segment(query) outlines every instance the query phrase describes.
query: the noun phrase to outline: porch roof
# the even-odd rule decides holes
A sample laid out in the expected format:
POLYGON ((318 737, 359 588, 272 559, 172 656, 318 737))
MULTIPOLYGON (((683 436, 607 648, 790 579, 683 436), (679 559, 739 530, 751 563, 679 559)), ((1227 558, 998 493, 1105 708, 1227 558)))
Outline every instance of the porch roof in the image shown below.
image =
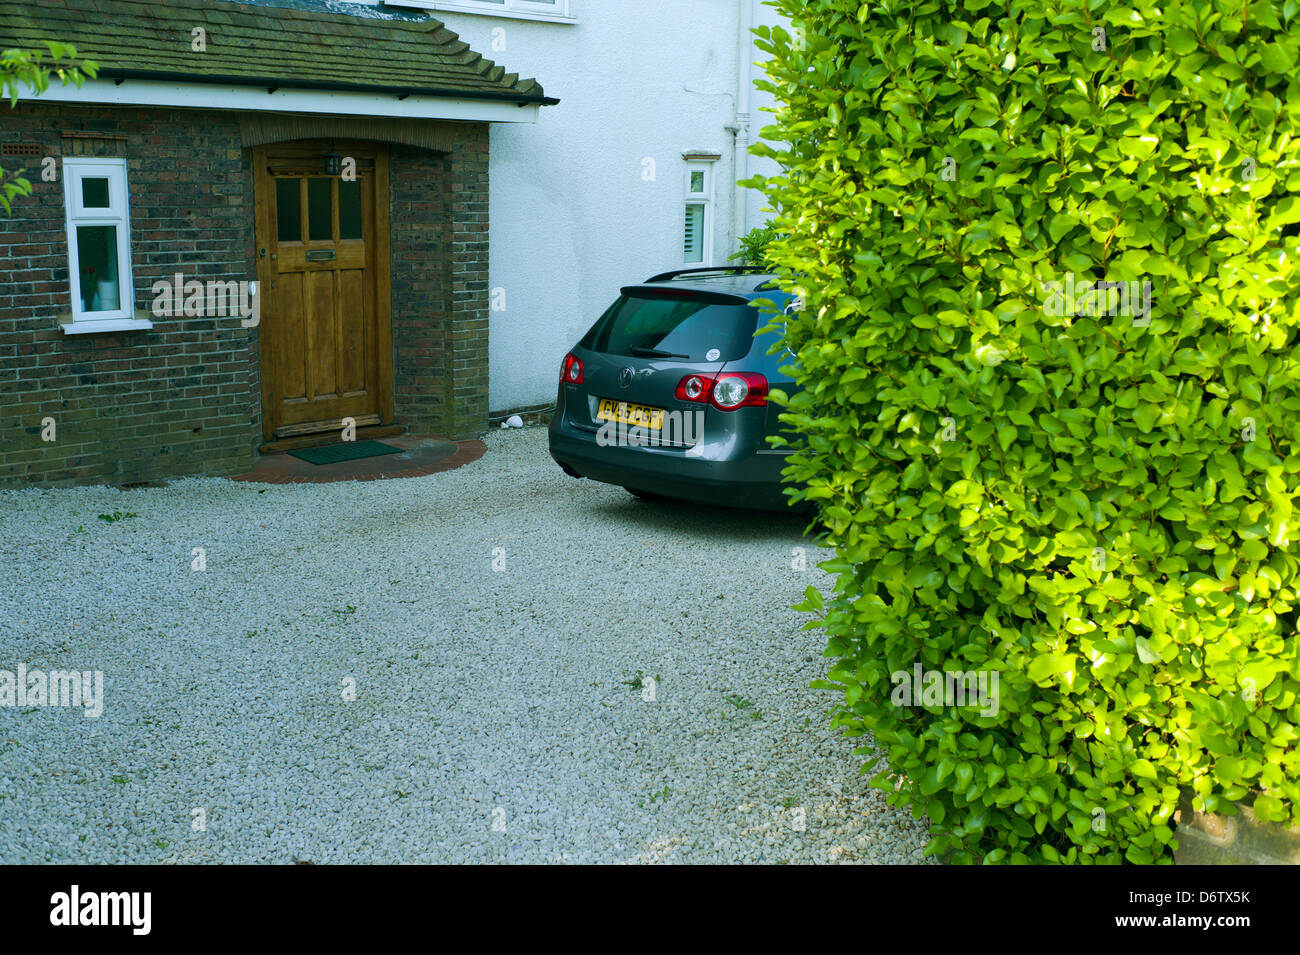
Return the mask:
POLYGON ((74 44, 79 58, 97 62, 100 82, 140 80, 279 89, 496 101, 534 107, 559 102, 547 96, 535 79, 522 79, 472 50, 441 22, 424 13, 329 0, 263 0, 255 3, 215 0, 65 0, 59 2, 0 0, 0 48, 44 49, 47 40, 74 44), (203 29, 203 51, 194 50, 196 27, 203 29))

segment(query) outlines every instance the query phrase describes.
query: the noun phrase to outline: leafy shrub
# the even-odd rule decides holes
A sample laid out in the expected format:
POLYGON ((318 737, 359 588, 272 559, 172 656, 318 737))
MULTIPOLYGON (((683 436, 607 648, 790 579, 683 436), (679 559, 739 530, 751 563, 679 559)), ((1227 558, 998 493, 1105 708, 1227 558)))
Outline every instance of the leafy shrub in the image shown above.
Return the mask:
POLYGON ((769 265, 771 261, 768 255, 768 250, 772 243, 782 237, 771 222, 763 226, 755 227, 739 238, 739 251, 729 258, 734 261, 738 260, 741 264, 758 266, 769 265))
POLYGON ((1300 655, 1297 643, 1297 486, 1300 481, 1300 359, 1296 358, 1300 164, 1299 3, 1140 2, 1130 7, 1081 2, 777 0, 799 31, 758 30, 781 111, 758 151, 781 162, 782 174, 757 178, 788 237, 770 251, 805 308, 786 324, 802 390, 788 397, 785 419, 803 433, 786 476, 805 483, 836 550, 834 594, 802 603, 827 630, 836 724, 852 737, 870 732, 888 762, 873 782, 932 822, 931 851, 961 862, 1169 862, 1179 788, 1192 787, 1198 808, 1224 812, 1253 792, 1261 819, 1300 822, 1300 655), (995 713, 930 697, 900 704, 896 676, 957 670, 998 678, 995 713), (1151 283, 1149 312, 1141 295, 1077 294, 1096 281, 1151 283))
MULTIPOLYGON (((51 75, 57 76, 65 86, 70 82, 80 88, 86 77, 94 78, 97 74, 97 64, 93 61, 77 62, 75 46, 47 41, 49 57, 42 51, 30 52, 18 49, 0 50, 0 95, 7 99, 11 108, 16 105, 19 92, 26 86, 40 94, 48 88, 51 75)), ((11 173, 0 167, 0 203, 6 215, 11 214, 13 200, 17 197, 31 195, 31 183, 21 175, 23 168, 11 173)))

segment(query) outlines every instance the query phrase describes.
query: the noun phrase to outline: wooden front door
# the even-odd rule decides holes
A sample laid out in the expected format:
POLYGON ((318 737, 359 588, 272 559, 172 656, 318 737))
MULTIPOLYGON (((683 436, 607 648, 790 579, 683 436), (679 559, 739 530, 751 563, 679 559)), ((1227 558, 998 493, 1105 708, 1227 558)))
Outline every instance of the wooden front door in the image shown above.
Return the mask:
POLYGON ((313 142, 259 147, 254 151, 258 267, 261 293, 260 334, 264 440, 339 431, 346 417, 360 426, 393 423, 391 318, 390 313, 387 151, 371 143, 313 142), (342 156, 343 174, 328 175, 325 170, 327 152, 342 156))

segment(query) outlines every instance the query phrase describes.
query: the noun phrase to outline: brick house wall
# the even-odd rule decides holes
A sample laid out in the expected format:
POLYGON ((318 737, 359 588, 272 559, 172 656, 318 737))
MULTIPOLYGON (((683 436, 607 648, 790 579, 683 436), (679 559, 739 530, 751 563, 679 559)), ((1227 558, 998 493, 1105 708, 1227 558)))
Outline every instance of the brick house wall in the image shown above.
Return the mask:
POLYGON ((445 334, 451 318, 448 307, 451 250, 441 225, 449 206, 445 155, 403 146, 393 146, 390 155, 390 239, 392 250, 391 279, 393 294, 394 404, 405 411, 404 419, 414 432, 437 430, 444 413, 446 372, 445 334))
MULTIPOLYGON (((257 328, 244 329, 237 318, 153 317, 151 330, 67 336, 58 326, 71 312, 62 182, 40 182, 40 160, 0 162, 11 172, 25 165, 34 195, 17 199, 9 219, 0 215, 0 484, 132 483, 188 474, 229 475, 249 470, 261 440, 261 390, 257 328), (44 418, 56 419, 57 441, 42 441, 44 418)), ((487 124, 458 122, 450 154, 393 145, 390 158, 392 304, 396 416, 410 431, 465 439, 487 427, 487 124)), ((241 149, 237 112, 20 103, 15 110, 3 105, 0 143, 37 143, 41 157, 83 155, 127 157, 136 309, 149 310, 152 283, 179 272, 201 280, 235 281, 256 279, 252 167, 248 151, 241 149)))
POLYGON ((448 378, 453 384, 450 429, 466 438, 486 425, 488 410, 488 356, 489 338, 488 143, 486 134, 482 139, 452 153, 447 183, 451 197, 451 259, 453 320, 448 337, 449 350, 448 378))

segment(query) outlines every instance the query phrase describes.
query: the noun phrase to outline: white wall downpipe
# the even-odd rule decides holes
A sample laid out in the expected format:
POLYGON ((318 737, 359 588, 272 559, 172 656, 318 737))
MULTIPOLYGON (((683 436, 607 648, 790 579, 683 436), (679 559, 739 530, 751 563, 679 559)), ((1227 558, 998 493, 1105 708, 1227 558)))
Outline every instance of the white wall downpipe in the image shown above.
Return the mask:
POLYGON ((754 21, 754 6, 759 0, 740 0, 737 50, 736 91, 736 112, 734 125, 727 127, 734 137, 731 252, 739 251, 739 238, 748 231, 748 207, 747 190, 737 183, 748 177, 751 115, 750 107, 753 84, 753 38, 751 32, 754 21))

